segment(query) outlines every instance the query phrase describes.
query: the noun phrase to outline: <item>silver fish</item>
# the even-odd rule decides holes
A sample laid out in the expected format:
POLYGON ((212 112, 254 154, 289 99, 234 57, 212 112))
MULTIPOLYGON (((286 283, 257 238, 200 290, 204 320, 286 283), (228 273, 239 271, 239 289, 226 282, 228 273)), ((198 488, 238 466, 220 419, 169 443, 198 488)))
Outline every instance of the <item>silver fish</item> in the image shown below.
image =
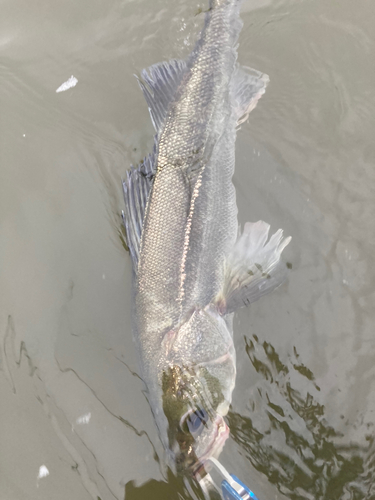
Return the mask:
POLYGON ((195 471, 210 457, 218 456, 230 432, 223 418, 228 411, 235 382, 236 368, 232 329, 232 313, 240 306, 254 301, 280 284, 285 274, 285 266, 281 264, 280 255, 291 238, 282 239, 282 230, 277 231, 268 241, 269 225, 262 221, 247 224, 239 235, 233 175, 236 129, 247 117, 263 93, 269 80, 267 75, 238 65, 236 45, 242 25, 239 15, 241 1, 235 0, 211 0, 200 37, 187 60, 174 60, 154 65, 142 72, 139 84, 144 94, 156 133, 153 152, 136 168, 132 167, 123 183, 125 203, 124 220, 134 273, 135 340, 139 352, 143 378, 147 386, 149 401, 164 445, 173 457, 179 471, 195 471))

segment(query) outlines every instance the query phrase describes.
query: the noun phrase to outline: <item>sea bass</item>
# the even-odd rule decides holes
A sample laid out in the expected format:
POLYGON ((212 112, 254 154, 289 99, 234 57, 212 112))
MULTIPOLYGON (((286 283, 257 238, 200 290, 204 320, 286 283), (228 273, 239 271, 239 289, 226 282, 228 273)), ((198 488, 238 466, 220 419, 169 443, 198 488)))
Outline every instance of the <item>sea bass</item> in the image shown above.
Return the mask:
POLYGON ((229 433, 224 417, 228 411, 235 382, 236 369, 232 327, 233 312, 239 307, 252 302, 279 285, 284 278, 285 268, 279 256, 291 238, 283 239, 280 229, 268 240, 269 225, 262 221, 246 224, 241 235, 238 228, 235 190, 232 182, 235 160, 235 142, 237 126, 246 119, 264 92, 269 79, 267 75, 238 65, 236 45, 242 23, 239 16, 240 0, 211 0, 202 31, 193 51, 187 59, 160 63, 142 71, 139 83, 145 97, 156 133, 153 152, 136 168, 132 167, 123 183, 125 206, 123 216, 134 272, 135 341, 139 352, 143 378, 147 386, 148 398, 164 445, 173 457, 179 471, 195 471, 210 457, 217 457, 229 433))

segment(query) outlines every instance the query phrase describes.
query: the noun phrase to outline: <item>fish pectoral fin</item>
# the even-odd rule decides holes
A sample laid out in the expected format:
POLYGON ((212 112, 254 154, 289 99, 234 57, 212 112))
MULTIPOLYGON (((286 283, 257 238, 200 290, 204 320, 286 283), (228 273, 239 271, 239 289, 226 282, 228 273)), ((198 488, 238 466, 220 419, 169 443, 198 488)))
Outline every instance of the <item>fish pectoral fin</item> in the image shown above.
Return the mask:
POLYGON ((136 167, 131 167, 122 183, 125 205, 125 209, 123 212, 123 222, 126 230, 127 242, 132 258, 134 270, 137 269, 141 236, 144 216, 148 197, 152 187, 155 170, 155 151, 148 156, 136 167))
POLYGON ((156 132, 158 132, 166 116, 169 105, 176 93, 178 87, 186 71, 187 67, 185 61, 176 59, 168 62, 164 62, 152 65, 148 68, 143 70, 141 74, 141 79, 137 78, 139 84, 142 90, 147 103, 152 121, 156 132))
POLYGON ((224 285, 215 302, 221 314, 229 314, 241 306, 250 304, 279 286, 285 279, 287 272, 286 265, 279 259, 283 250, 289 243, 292 237, 283 238, 283 232, 280 228, 267 242, 270 225, 262 221, 254 223, 246 223, 243 232, 237 240, 233 249, 226 260, 224 285))
POLYGON ((238 65, 233 75, 231 83, 231 94, 234 112, 239 126, 241 124, 248 119, 249 114, 256 106, 258 101, 264 93, 269 82, 269 76, 251 68, 238 65))

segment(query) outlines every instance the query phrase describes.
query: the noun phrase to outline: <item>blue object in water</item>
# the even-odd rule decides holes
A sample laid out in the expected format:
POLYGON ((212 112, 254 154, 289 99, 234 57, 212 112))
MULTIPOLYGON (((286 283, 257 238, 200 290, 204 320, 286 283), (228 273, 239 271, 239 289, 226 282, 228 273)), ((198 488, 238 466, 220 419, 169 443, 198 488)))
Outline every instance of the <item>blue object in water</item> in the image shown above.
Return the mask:
POLYGON ((210 457, 206 461, 210 468, 210 473, 206 473, 205 476, 197 478, 200 485, 207 498, 209 498, 209 489, 213 488, 222 495, 223 500, 258 500, 255 494, 233 474, 229 474, 227 470, 217 459, 210 457), (216 475, 216 479, 212 475, 212 474, 216 475), (218 474, 220 478, 218 481, 218 474))
POLYGON ((232 480, 231 484, 226 480, 222 480, 222 495, 224 500, 258 500, 255 494, 243 483, 233 474, 230 474, 232 480))

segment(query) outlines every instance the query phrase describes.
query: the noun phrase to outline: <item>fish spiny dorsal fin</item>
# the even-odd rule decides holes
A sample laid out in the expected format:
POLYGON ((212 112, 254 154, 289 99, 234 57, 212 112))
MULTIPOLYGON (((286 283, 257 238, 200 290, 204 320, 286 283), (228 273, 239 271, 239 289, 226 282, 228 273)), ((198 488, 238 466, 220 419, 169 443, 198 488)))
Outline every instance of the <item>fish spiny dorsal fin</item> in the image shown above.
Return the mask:
POLYGON ((125 205, 125 209, 123 213, 123 222, 126 230, 127 242, 133 262, 133 269, 137 272, 140 245, 142 229, 145 211, 148 198, 152 185, 155 172, 155 151, 148 156, 136 167, 131 166, 123 182, 123 189, 125 205))
POLYGON ((269 82, 269 76, 251 68, 245 67, 238 65, 233 75, 230 88, 232 100, 233 108, 238 124, 240 124, 247 120, 249 114, 256 106, 259 100, 264 93, 269 82))
POLYGON ((166 116, 169 105, 175 96, 178 87, 186 71, 187 67, 185 61, 179 60, 172 60, 168 62, 164 62, 150 66, 148 69, 144 69, 141 74, 141 79, 137 78, 139 84, 142 90, 147 103, 152 122, 157 133, 160 129, 166 116))

